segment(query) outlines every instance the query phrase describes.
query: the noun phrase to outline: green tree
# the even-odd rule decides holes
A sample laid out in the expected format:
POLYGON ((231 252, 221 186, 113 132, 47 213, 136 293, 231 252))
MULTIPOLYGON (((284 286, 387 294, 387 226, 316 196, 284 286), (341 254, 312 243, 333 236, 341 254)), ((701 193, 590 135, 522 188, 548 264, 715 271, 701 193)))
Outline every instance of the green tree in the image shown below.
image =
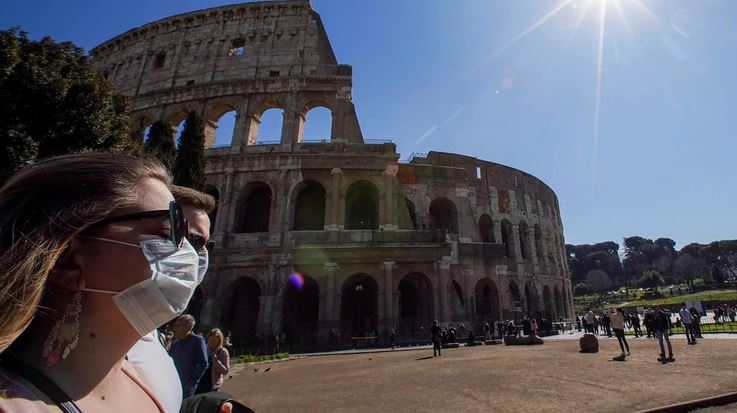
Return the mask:
POLYGON ((58 43, 47 37, 37 41, 30 40, 25 32, 15 29, 0 31, 0 182, 4 181, 19 168, 40 158, 76 152, 99 151, 140 154, 140 146, 131 140, 127 129, 130 104, 126 98, 114 92, 112 85, 94 71, 82 49, 69 42, 58 43))
POLYGON ((664 284, 664 280, 662 274, 655 270, 646 270, 640 278, 639 281, 640 286, 647 288, 655 288, 659 286, 664 284))
POLYGON ((176 156, 176 151, 172 129, 166 122, 160 120, 151 125, 144 147, 144 152, 157 159, 171 172, 174 165, 176 156))
POLYGON ((574 295, 579 296, 585 295, 588 293, 588 289, 585 283, 577 283, 574 287, 574 295))
POLYGON ((706 263, 700 259, 687 254, 682 254, 675 260, 674 267, 674 273, 675 279, 679 281, 683 280, 688 284, 690 288, 693 288, 693 282, 695 278, 703 275, 707 268, 706 263))
POLYGON ((601 270, 592 270, 587 273, 586 278, 586 284, 589 290, 598 293, 602 296, 604 292, 612 286, 611 279, 607 273, 601 270))
POLYGON ((175 184, 202 190, 205 184, 205 166, 204 145, 205 141, 204 128, 204 122, 197 112, 191 111, 185 120, 184 127, 178 145, 176 159, 173 170, 173 175, 175 184))

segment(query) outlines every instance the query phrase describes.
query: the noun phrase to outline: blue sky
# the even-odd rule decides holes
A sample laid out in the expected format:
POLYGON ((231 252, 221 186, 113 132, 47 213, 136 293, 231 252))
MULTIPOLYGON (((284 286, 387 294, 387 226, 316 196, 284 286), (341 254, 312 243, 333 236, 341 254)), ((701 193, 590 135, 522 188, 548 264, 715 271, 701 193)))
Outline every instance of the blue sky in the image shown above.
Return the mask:
MULTIPOLYGON (((679 248, 688 243, 737 238, 737 24, 737 2, 726 0, 550 0, 375 1, 313 0, 313 7, 321 15, 339 62, 354 65, 354 98, 364 137, 395 140, 404 159, 413 152, 446 151, 470 155, 522 169, 544 180, 559 196, 567 243, 592 243, 635 235, 673 238, 679 248)), ((58 40, 70 40, 87 49, 126 30, 166 16, 227 3, 214 1, 27 1, 4 2, 0 22, 2 28, 20 25, 36 39, 47 34, 58 40)), ((321 137, 326 116, 318 114, 308 119, 307 137, 321 137)))

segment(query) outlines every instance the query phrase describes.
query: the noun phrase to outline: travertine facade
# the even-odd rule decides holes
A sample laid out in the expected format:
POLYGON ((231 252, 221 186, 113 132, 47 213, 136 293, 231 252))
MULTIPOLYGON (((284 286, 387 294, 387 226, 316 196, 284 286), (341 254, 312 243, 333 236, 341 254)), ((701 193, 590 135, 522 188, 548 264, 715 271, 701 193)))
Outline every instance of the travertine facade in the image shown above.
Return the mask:
POLYGON ((232 331, 234 340, 247 344, 276 330, 304 348, 330 340, 342 341, 398 327, 400 338, 417 334, 433 320, 467 324, 526 314, 555 319, 572 315, 571 284, 565 263, 563 231, 556 194, 539 179, 513 168, 460 155, 433 152, 402 163, 392 142, 364 140, 351 98, 351 66, 338 64, 320 19, 306 1, 237 4, 174 16, 133 29, 95 48, 90 55, 98 70, 134 99, 132 125, 137 138, 152 121, 164 118, 174 129, 190 110, 200 111, 207 120, 208 145, 212 143, 219 116, 234 109, 237 115, 231 146, 207 149, 209 190, 220 200, 212 234, 216 244, 208 277, 197 293, 192 309, 206 325, 218 325, 232 331), (331 140, 316 142, 302 141, 305 114, 314 107, 327 107, 332 113, 331 140), (269 108, 283 108, 284 118, 280 142, 255 143, 262 113, 269 108))

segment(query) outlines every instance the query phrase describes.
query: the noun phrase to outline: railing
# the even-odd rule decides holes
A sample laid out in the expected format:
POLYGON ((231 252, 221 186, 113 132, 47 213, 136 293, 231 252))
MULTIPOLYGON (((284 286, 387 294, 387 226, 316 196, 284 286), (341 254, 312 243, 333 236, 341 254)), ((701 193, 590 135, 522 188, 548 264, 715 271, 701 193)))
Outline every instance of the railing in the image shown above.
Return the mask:
POLYGON ((292 231, 291 234, 296 246, 304 245, 327 244, 414 244, 421 243, 444 244, 446 240, 445 231, 439 230, 407 230, 391 231, 369 230, 346 230, 337 232, 323 231, 292 231))
POLYGON ((367 144, 389 144, 393 143, 393 141, 389 139, 364 139, 364 143, 367 144))

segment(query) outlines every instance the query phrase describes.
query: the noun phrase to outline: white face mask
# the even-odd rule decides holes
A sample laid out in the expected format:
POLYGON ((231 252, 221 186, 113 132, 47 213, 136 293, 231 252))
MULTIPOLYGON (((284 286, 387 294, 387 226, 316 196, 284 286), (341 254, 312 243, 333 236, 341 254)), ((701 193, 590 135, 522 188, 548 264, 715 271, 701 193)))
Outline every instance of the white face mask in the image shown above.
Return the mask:
POLYGON ((139 245, 104 238, 88 237, 94 239, 140 248, 148 261, 152 272, 151 277, 130 286, 121 291, 112 291, 86 288, 82 291, 112 294, 115 303, 120 311, 142 337, 183 313, 201 279, 199 265, 201 258, 185 238, 181 247, 177 250, 170 240, 158 239, 140 241, 139 245))
POLYGON ((206 250, 202 250, 198 252, 198 273, 197 284, 199 285, 203 280, 205 276, 208 269, 209 263, 209 252, 206 250))

